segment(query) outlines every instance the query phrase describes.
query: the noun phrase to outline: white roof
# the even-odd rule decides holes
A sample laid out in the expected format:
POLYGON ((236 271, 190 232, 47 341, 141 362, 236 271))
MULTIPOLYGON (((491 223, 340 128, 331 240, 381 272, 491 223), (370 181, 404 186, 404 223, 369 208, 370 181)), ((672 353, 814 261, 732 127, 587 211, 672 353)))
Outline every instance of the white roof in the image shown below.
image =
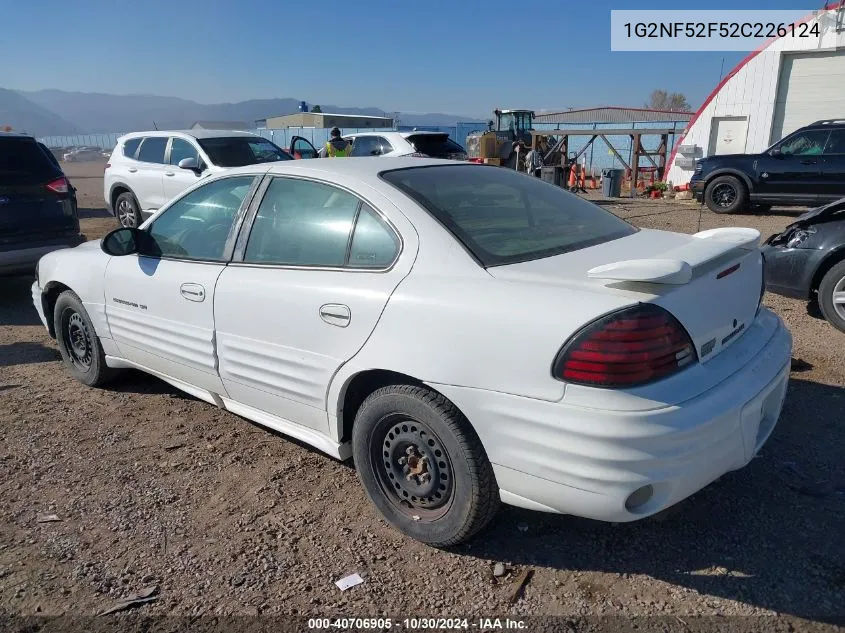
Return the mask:
POLYGON ((191 137, 197 139, 215 138, 224 137, 254 137, 259 136, 249 132, 233 130, 190 129, 192 130, 158 130, 138 132, 134 132, 123 135, 117 140, 121 140, 139 137, 163 137, 176 136, 191 137))
POLYGON ((375 177, 384 172, 398 169, 439 165, 459 167, 463 166, 479 168, 483 167, 472 163, 443 159, 437 159, 402 157, 392 158, 353 157, 338 159, 331 158, 280 161, 271 163, 262 163, 235 168, 227 169, 226 173, 230 175, 243 174, 265 173, 292 174, 303 172, 322 172, 328 175, 333 174, 344 175, 365 180, 375 177))
POLYGON ((380 131, 359 132, 341 135, 345 138, 350 138, 366 136, 380 136, 384 137, 399 136, 403 138, 407 138, 411 136, 426 135, 448 135, 448 132, 433 131, 427 130, 419 130, 415 131, 401 131, 403 132, 390 131, 378 132, 380 131))

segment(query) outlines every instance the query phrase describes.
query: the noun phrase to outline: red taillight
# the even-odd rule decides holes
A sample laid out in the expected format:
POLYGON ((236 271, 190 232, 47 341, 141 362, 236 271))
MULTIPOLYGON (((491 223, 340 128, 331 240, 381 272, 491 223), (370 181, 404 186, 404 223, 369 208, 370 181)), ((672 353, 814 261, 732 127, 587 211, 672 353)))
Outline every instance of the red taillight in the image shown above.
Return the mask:
POLYGON ((484 163, 484 159, 482 158, 470 158, 468 162, 480 164, 482 164, 484 163))
POLYGON ((553 367, 553 376, 564 381, 586 385, 606 387, 630 387, 642 385, 669 376, 696 360, 696 353, 692 341, 683 327, 669 312, 653 304, 642 304, 603 317, 589 325, 567 342, 558 354, 553 367))
POLYGON ((45 187, 53 192, 63 194, 68 193, 69 188, 67 179, 63 177, 57 179, 46 184, 45 187))
POLYGON ((111 166, 111 164, 110 163, 106 163, 105 166, 105 170, 109 169, 111 166))

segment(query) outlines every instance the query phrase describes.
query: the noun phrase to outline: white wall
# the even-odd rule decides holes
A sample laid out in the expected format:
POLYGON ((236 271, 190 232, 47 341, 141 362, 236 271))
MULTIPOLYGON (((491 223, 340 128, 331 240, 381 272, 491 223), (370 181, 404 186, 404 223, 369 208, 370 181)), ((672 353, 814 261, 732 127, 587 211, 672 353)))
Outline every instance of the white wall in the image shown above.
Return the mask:
MULTIPOLYGON (((807 23, 812 24, 819 21, 822 38, 779 38, 736 71, 713 98, 700 112, 685 136, 680 138, 679 144, 699 146, 696 158, 708 155, 712 117, 748 116, 748 130, 745 148, 737 148, 738 153, 760 152, 769 146, 782 57, 782 52, 809 51, 816 49, 845 47, 845 32, 836 34, 835 29, 836 11, 828 11, 807 23)), ((688 182, 694 170, 676 167, 674 159, 670 165, 666 179, 676 185, 688 182)), ((845 86, 842 94, 845 98, 845 86)))

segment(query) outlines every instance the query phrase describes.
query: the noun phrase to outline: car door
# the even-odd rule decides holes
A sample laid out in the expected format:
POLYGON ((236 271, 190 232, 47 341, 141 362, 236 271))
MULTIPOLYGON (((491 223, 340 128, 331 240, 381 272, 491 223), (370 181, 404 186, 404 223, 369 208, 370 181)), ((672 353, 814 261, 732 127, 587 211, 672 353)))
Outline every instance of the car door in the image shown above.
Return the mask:
POLYGON ((290 148, 290 152, 294 157, 296 159, 310 159, 318 157, 318 152, 311 142, 300 136, 295 136, 291 139, 290 148))
POLYGON ((821 201, 831 201, 845 197, 845 128, 831 130, 823 157, 823 165, 822 169, 823 185, 821 196, 821 201))
POLYGON ((766 153, 762 154, 756 162, 756 170, 759 183, 754 193, 768 199, 811 203, 817 200, 823 189, 822 166, 822 155, 828 136, 828 130, 800 130, 782 141, 766 153))
POLYGON ((169 201, 198 181, 201 177, 199 170, 183 169, 178 166, 179 162, 186 158, 193 158, 199 167, 201 159, 198 148, 188 140, 176 137, 171 137, 167 155, 167 167, 164 171, 163 184, 163 193, 165 201, 169 201))
POLYGON ((416 235, 405 217, 374 190, 368 189, 368 202, 339 186, 315 180, 274 177, 260 189, 250 214, 254 216, 248 234, 243 230, 232 263, 221 273, 215 296, 215 323, 220 375, 229 397, 238 403, 327 434, 326 395, 330 381, 339 368, 359 351, 373 330, 392 292, 410 269, 416 250, 416 235), (393 210, 390 221, 382 212, 393 210))
POLYGON ((145 236, 140 254, 111 258, 105 272, 105 311, 111 334, 123 358, 142 367, 216 393, 222 393, 222 384, 216 370, 214 331, 214 293, 217 280, 231 254, 241 210, 256 178, 252 176, 230 176, 210 181, 186 194, 160 213, 143 229, 145 236))
POLYGON ((164 205, 165 199, 163 184, 164 173, 166 169, 165 162, 165 152, 169 137, 162 136, 144 137, 138 150, 136 162, 128 167, 130 185, 142 211, 149 213, 158 209, 164 205))

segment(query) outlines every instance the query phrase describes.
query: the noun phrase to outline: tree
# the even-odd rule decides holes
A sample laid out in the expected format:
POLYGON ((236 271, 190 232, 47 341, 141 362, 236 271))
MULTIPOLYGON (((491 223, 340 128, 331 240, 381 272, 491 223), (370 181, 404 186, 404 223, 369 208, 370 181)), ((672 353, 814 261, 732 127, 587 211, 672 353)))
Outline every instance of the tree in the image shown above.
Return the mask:
POLYGON ((322 113, 321 107, 318 105, 314 105, 311 110, 312 113, 322 113))
POLYGON ((651 92, 650 101, 644 105, 646 108, 664 110, 683 112, 690 112, 691 108, 687 99, 682 93, 668 93, 666 90, 658 89, 651 92))

